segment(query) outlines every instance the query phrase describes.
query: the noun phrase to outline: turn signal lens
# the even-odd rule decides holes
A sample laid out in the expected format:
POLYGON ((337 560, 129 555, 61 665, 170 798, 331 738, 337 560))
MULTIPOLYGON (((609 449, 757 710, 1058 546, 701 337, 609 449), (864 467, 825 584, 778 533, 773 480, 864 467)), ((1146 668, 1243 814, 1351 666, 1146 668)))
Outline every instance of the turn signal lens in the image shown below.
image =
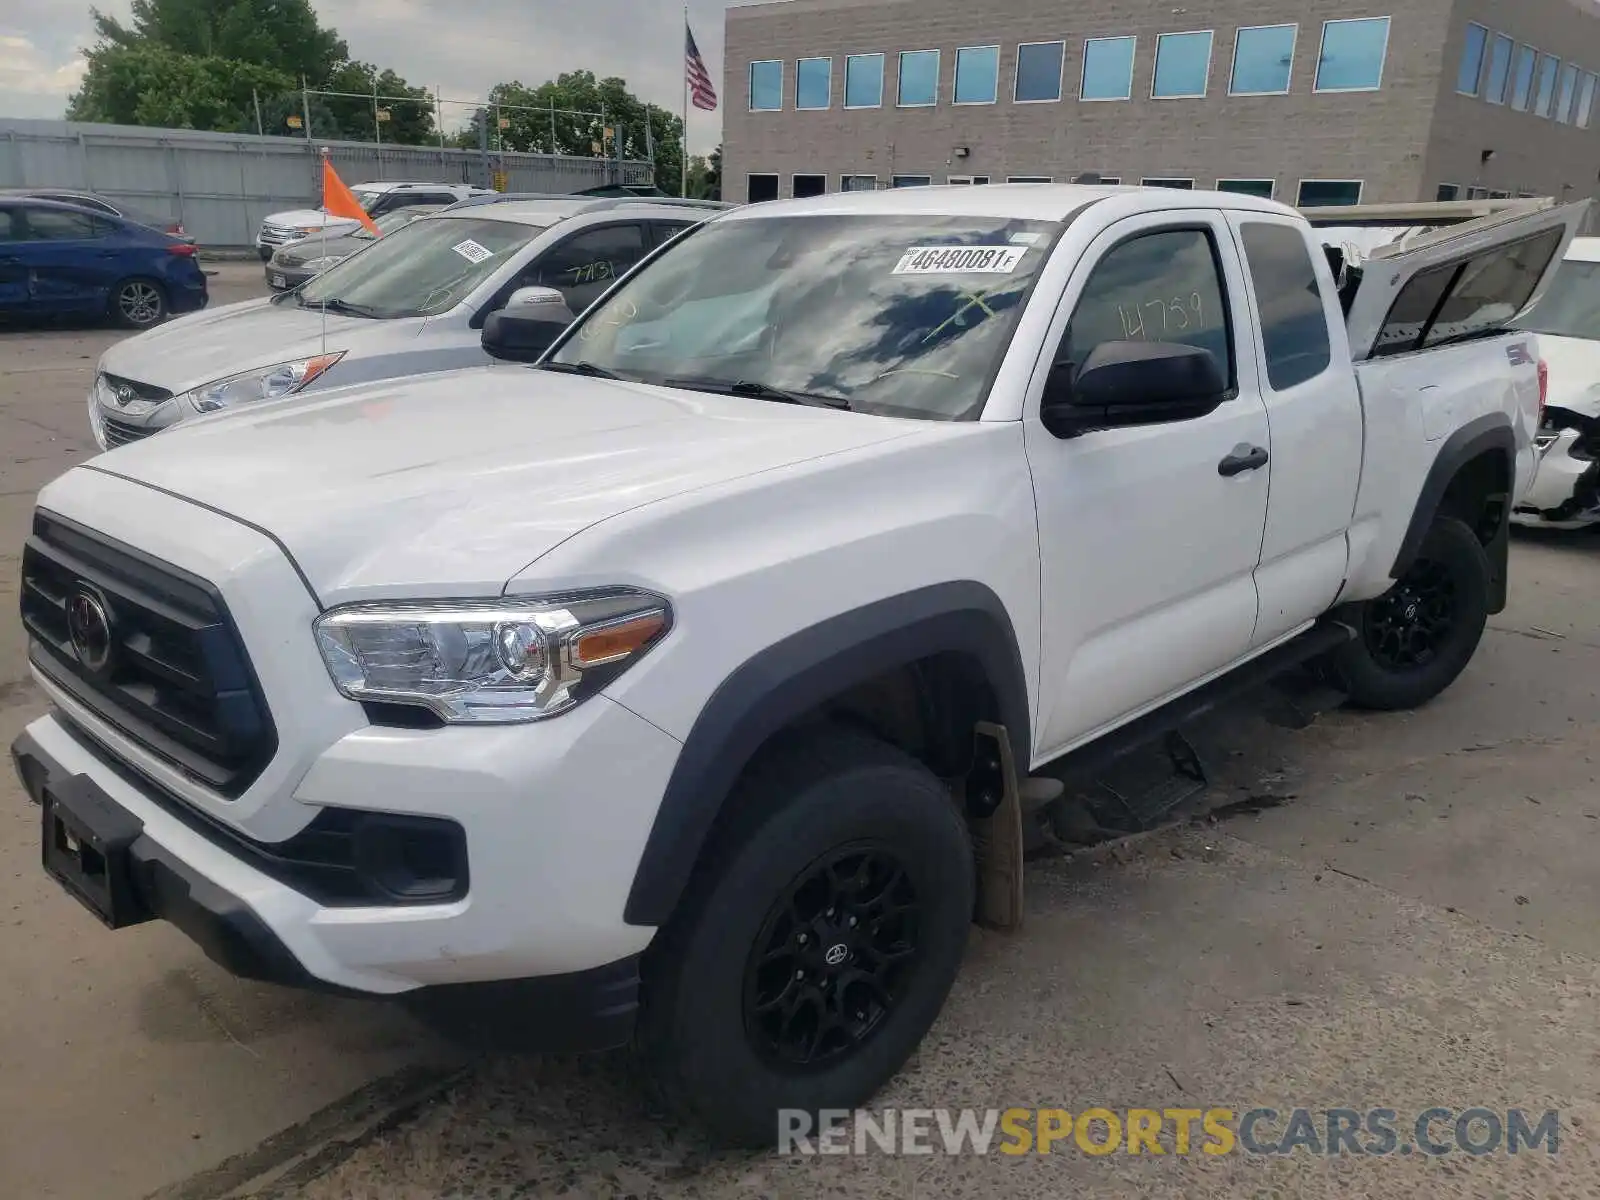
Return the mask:
POLYGON ((623 660, 648 646, 667 626, 664 612, 655 612, 625 621, 609 627, 582 634, 575 639, 573 658, 575 665, 586 668, 601 666, 623 660))

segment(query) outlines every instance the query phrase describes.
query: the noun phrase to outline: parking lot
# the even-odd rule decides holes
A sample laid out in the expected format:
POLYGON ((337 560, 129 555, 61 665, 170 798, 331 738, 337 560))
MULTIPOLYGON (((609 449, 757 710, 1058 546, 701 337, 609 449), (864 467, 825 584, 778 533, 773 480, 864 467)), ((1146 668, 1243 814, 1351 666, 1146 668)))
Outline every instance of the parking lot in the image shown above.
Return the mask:
MULTIPOLYGON (((1409 715, 1329 714, 1301 733, 1272 728, 1247 712, 1224 713, 1196 735, 1218 779, 1209 799, 1220 814, 1081 856, 1030 865, 1025 929, 1010 936, 975 932, 952 1002, 919 1055, 876 1104, 895 1108, 1330 1108, 1560 1110, 1559 1153, 1385 1157, 1092 1156, 1064 1143, 1055 1155, 808 1158, 706 1152, 692 1133, 656 1122, 628 1059, 464 1059, 391 1007, 291 993, 229 979, 175 930, 156 924, 112 936, 41 875, 36 812, 9 774, 0 782, 0 1109, 0 1174, 15 1197, 219 1197, 230 1194, 407 1198, 446 1196, 1106 1196, 1595 1195, 1600 1121, 1600 872, 1600 535, 1519 535, 1513 550, 1512 599, 1461 682, 1428 709, 1409 715)), ((0 734, 7 743, 43 706, 29 679, 15 613, 18 559, 37 488, 94 450, 83 407, 97 355, 119 335, 107 330, 0 330, 0 665, 0 734)), ((259 265, 215 265, 213 305, 263 292, 259 265)))

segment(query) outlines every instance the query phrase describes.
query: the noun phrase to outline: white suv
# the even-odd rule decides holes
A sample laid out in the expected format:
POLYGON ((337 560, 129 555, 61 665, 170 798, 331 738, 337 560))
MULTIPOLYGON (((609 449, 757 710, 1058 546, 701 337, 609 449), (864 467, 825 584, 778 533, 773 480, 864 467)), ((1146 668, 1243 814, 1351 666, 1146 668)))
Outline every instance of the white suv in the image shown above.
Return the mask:
MULTIPOLYGON (((371 217, 406 207, 419 205, 448 206, 466 198, 495 194, 487 190, 469 185, 411 182, 380 182, 355 184, 351 189, 371 217)), ((359 222, 331 215, 320 209, 310 208, 272 213, 265 218, 258 232, 256 246, 259 257, 266 262, 280 246, 320 234, 331 238, 344 236, 361 227, 359 222)))

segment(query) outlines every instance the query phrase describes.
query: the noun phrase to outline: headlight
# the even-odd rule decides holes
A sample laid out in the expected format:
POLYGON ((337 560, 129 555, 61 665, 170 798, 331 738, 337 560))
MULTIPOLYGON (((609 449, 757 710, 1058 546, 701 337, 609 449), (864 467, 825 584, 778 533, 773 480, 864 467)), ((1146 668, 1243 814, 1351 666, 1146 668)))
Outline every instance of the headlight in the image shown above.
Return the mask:
POLYGON ((637 591, 608 590, 542 598, 509 597, 494 601, 415 604, 359 604, 328 612, 314 626, 319 648, 339 691, 349 699, 423 706, 450 723, 520 723, 551 717, 568 710, 603 688, 642 657, 671 627, 670 605, 659 596, 637 591))
POLYGON ((315 272, 320 272, 328 269, 342 261, 342 256, 335 255, 313 259, 302 264, 302 268, 315 272))
POLYGON ((339 351, 254 370, 218 380, 187 392, 185 398, 201 413, 214 412, 246 403, 280 398, 301 390, 339 361, 345 352, 339 351))

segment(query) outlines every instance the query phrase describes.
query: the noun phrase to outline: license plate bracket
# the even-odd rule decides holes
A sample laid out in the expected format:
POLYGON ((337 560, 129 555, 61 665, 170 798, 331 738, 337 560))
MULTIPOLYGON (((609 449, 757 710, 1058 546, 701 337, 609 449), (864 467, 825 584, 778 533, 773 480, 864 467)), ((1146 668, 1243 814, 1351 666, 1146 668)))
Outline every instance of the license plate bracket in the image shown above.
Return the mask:
POLYGON ((285 289, 289 286, 285 275, 277 273, 273 273, 270 278, 270 283, 274 288, 285 289))
POLYGON ((76 775, 60 787, 46 786, 42 798, 42 863, 47 873, 109 928, 120 929, 154 919, 134 885, 131 848, 144 831, 142 822, 110 799, 86 777, 76 775))

